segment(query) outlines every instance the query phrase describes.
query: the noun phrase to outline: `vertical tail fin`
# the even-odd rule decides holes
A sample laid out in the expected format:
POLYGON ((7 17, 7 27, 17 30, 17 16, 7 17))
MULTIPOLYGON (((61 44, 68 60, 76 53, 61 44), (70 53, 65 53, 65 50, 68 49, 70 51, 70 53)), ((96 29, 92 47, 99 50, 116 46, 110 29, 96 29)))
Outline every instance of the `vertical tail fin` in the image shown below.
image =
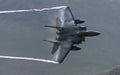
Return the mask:
POLYGON ((53 48, 51 52, 53 54, 56 52, 59 46, 59 43, 54 43, 53 48))
POLYGON ((59 30, 62 28, 61 25, 62 22, 61 21, 59 17, 57 17, 56 20, 56 25, 52 26, 50 25, 46 25, 43 27, 55 28, 59 30))
POLYGON ((62 23, 59 17, 57 17, 56 20, 56 26, 61 27, 61 23, 62 23))
POLYGON ((51 54, 54 54, 57 50, 59 46, 59 41, 55 40, 43 40, 51 43, 53 43, 53 48, 51 52, 51 54))

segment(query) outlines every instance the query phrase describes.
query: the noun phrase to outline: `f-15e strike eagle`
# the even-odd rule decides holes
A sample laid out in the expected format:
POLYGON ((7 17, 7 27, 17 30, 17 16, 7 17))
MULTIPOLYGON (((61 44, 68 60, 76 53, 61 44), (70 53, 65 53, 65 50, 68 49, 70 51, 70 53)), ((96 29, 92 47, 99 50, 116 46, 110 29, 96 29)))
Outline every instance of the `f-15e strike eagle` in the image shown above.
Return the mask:
POLYGON ((80 44, 84 41, 85 41, 85 37, 87 37, 96 36, 100 34, 99 32, 95 31, 88 31, 86 27, 77 25, 80 24, 81 24, 85 22, 84 20, 74 19, 74 17, 72 13, 70 8, 66 6, 61 12, 61 16, 56 18, 56 24, 55 26, 51 26, 47 25, 45 27, 53 28, 57 29, 56 35, 59 36, 54 40, 44 40, 52 43, 53 43, 53 48, 51 53, 54 55, 53 58, 53 60, 59 63, 59 64, 63 62, 63 61, 70 51, 77 51, 81 49, 82 48, 80 48, 75 45, 80 44))

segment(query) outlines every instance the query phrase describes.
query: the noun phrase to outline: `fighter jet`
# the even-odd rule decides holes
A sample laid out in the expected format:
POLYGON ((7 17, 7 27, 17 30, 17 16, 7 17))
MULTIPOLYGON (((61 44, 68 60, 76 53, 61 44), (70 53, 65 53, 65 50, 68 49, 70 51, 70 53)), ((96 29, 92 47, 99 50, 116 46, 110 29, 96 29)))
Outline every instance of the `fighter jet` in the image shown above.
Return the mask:
POLYGON ((85 37, 87 37, 96 36, 100 34, 100 33, 96 31, 94 31, 86 30, 88 29, 84 26, 79 25, 77 24, 81 24, 85 22, 84 20, 74 19, 73 15, 70 8, 67 5, 65 8, 60 11, 61 12, 61 16, 56 18, 56 25, 46 25, 45 27, 53 28, 57 29, 56 35, 57 35, 56 39, 54 40, 44 40, 52 43, 53 43, 53 48, 51 52, 53 55, 53 60, 59 63, 60 64, 61 64, 70 51, 77 51, 82 49, 76 45, 83 43, 81 42, 85 41, 85 37))

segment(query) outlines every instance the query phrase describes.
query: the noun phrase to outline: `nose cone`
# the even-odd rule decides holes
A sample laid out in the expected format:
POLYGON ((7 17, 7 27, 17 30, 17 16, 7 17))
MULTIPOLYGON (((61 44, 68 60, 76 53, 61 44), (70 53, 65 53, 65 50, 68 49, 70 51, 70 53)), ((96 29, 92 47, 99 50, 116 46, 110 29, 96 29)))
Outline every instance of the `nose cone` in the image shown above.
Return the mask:
POLYGON ((97 37, 97 35, 100 35, 100 32, 95 32, 97 37))
POLYGON ((100 32, 94 31, 87 31, 86 34, 88 36, 95 36, 100 35, 100 32))
POLYGON ((88 36, 95 36, 100 35, 100 32, 94 31, 88 31, 87 34, 88 32, 88 36))
POLYGON ((91 36, 95 36, 100 35, 100 32, 94 31, 93 32, 89 32, 89 33, 91 36))
POLYGON ((86 36, 90 37, 91 36, 95 36, 100 35, 100 32, 94 31, 87 31, 79 33, 80 36, 86 36))

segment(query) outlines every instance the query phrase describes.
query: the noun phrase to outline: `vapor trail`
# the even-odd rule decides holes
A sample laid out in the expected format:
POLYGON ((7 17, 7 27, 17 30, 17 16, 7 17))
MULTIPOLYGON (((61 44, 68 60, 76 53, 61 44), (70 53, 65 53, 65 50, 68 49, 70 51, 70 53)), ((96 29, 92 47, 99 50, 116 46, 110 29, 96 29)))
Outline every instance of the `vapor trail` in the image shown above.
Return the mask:
POLYGON ((37 11, 39 12, 40 11, 50 10, 57 9, 65 8, 67 6, 59 6, 57 7, 53 7, 40 9, 32 9, 20 10, 16 10, 4 11, 0 11, 0 14, 11 13, 17 13, 24 12, 37 11))
POLYGON ((0 58, 11 59, 24 60, 36 61, 41 62, 45 62, 50 63, 57 64, 59 63, 51 60, 42 59, 34 58, 24 57, 20 57, 8 56, 0 56, 0 58))

